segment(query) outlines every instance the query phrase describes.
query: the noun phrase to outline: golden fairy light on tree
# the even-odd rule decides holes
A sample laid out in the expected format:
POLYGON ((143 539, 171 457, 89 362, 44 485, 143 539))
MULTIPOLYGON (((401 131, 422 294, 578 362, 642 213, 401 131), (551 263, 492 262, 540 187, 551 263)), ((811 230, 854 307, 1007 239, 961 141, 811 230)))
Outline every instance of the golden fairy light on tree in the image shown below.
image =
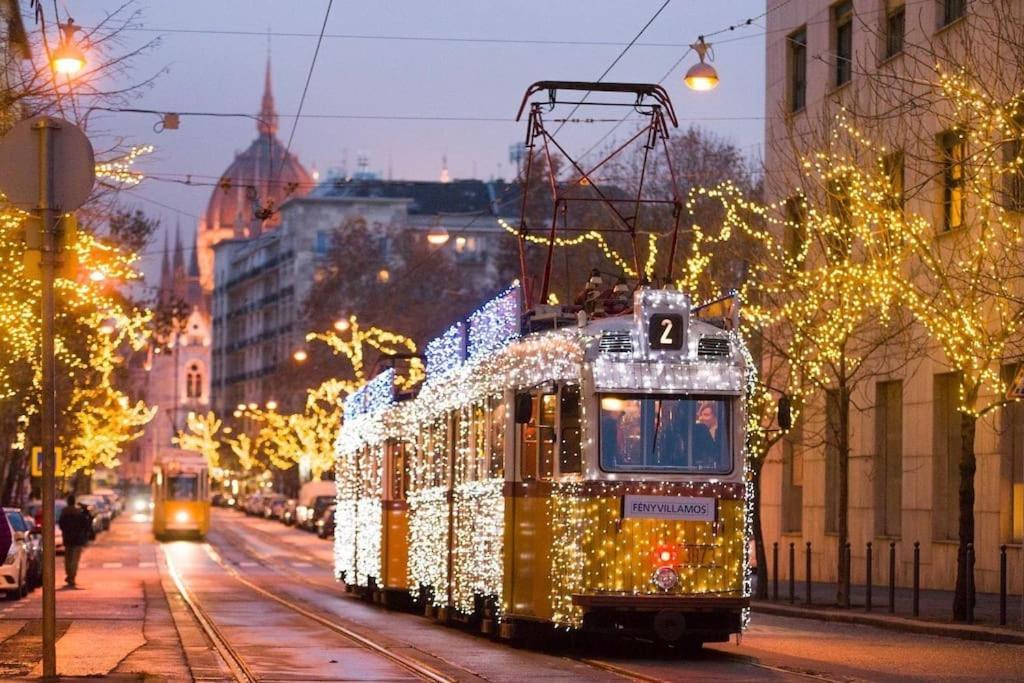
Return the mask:
POLYGON ((219 435, 222 426, 222 422, 212 411, 202 415, 192 412, 187 413, 186 430, 182 430, 172 439, 173 443, 184 450, 198 453, 205 459, 209 468, 213 469, 219 467, 220 457, 221 439, 219 435))

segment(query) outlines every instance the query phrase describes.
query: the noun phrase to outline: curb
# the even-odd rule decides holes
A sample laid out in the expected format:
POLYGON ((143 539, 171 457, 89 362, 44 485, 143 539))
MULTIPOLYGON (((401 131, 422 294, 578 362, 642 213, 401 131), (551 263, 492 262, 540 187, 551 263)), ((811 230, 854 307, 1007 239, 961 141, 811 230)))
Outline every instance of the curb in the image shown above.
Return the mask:
POLYGON ((961 624, 950 624, 930 622, 894 616, 875 616, 844 611, 824 609, 813 610, 799 607, 793 607, 760 601, 752 601, 753 612, 778 616, 812 619, 828 622, 867 625, 879 628, 928 635, 1007 644, 1024 645, 1024 632, 1009 629, 961 624))

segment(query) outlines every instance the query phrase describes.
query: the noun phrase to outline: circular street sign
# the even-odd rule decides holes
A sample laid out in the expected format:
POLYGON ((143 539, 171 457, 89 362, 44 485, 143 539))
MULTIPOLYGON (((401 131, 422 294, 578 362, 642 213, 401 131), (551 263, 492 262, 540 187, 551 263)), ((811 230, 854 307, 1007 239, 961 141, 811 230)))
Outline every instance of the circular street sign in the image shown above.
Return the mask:
POLYGON ((40 177, 43 172, 49 172, 51 187, 51 208, 61 211, 73 211, 85 203, 93 189, 95 178, 95 163, 92 145, 83 131, 72 123, 54 117, 38 116, 17 123, 0 141, 0 190, 6 195, 8 202, 21 209, 30 210, 39 207, 40 177), (40 144, 45 131, 50 146, 49 169, 41 168, 40 144))

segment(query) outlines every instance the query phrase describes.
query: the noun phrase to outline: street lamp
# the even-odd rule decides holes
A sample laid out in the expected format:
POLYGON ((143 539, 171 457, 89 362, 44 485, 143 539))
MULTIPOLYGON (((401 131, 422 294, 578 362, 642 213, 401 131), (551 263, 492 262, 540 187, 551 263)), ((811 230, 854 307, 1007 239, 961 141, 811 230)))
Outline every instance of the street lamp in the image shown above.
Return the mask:
POLYGON ((69 17, 66 24, 59 26, 61 34, 60 44, 55 51, 52 58, 55 71, 60 74, 71 76, 79 72, 84 68, 86 60, 83 51, 75 44, 74 35, 80 28, 74 25, 73 19, 69 17))
POLYGON ((303 349, 297 349, 293 354, 293 358, 296 362, 301 363, 308 359, 308 353, 303 349))
POLYGON ((427 240, 431 245, 438 246, 442 246, 449 240, 450 236, 447 230, 442 226, 437 226, 429 231, 427 235, 427 240))
POLYGON ((698 42, 691 45, 692 49, 698 54, 699 62, 691 67, 684 76, 684 81, 689 88, 696 91, 708 91, 713 89, 718 85, 719 79, 716 71, 713 66, 705 61, 706 55, 712 46, 704 41, 704 37, 700 36, 698 42))
POLYGON ((266 408, 271 411, 273 411, 277 409, 278 405, 276 401, 272 400, 266 402, 266 408))

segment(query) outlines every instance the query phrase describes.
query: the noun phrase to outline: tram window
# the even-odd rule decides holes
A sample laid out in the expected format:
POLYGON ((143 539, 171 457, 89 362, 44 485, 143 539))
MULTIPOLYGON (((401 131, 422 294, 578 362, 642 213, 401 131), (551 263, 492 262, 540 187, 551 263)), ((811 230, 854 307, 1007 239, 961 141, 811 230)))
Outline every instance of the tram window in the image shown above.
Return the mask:
POLYGON ((521 465, 521 474, 524 479, 550 479, 553 475, 554 466, 555 434, 554 429, 557 398, 555 394, 533 395, 531 402, 531 411, 528 423, 520 425, 521 465))
POLYGON ((616 396, 605 395, 600 400, 600 452, 602 468, 607 471, 724 474, 732 470, 729 402, 723 399, 696 397, 660 397, 616 396))
POLYGON ((194 474, 189 474, 185 475, 171 475, 166 478, 166 500, 182 501, 197 500, 199 485, 199 478, 194 474))
POLYGON ((489 476, 499 478, 504 476, 505 427, 506 417, 506 408, 500 396, 495 396, 490 399, 489 421, 490 439, 489 449, 490 451, 489 476))
POLYGON ((560 430, 559 459, 559 470, 561 474, 581 473, 580 391, 579 387, 574 385, 562 386, 560 398, 560 430))

